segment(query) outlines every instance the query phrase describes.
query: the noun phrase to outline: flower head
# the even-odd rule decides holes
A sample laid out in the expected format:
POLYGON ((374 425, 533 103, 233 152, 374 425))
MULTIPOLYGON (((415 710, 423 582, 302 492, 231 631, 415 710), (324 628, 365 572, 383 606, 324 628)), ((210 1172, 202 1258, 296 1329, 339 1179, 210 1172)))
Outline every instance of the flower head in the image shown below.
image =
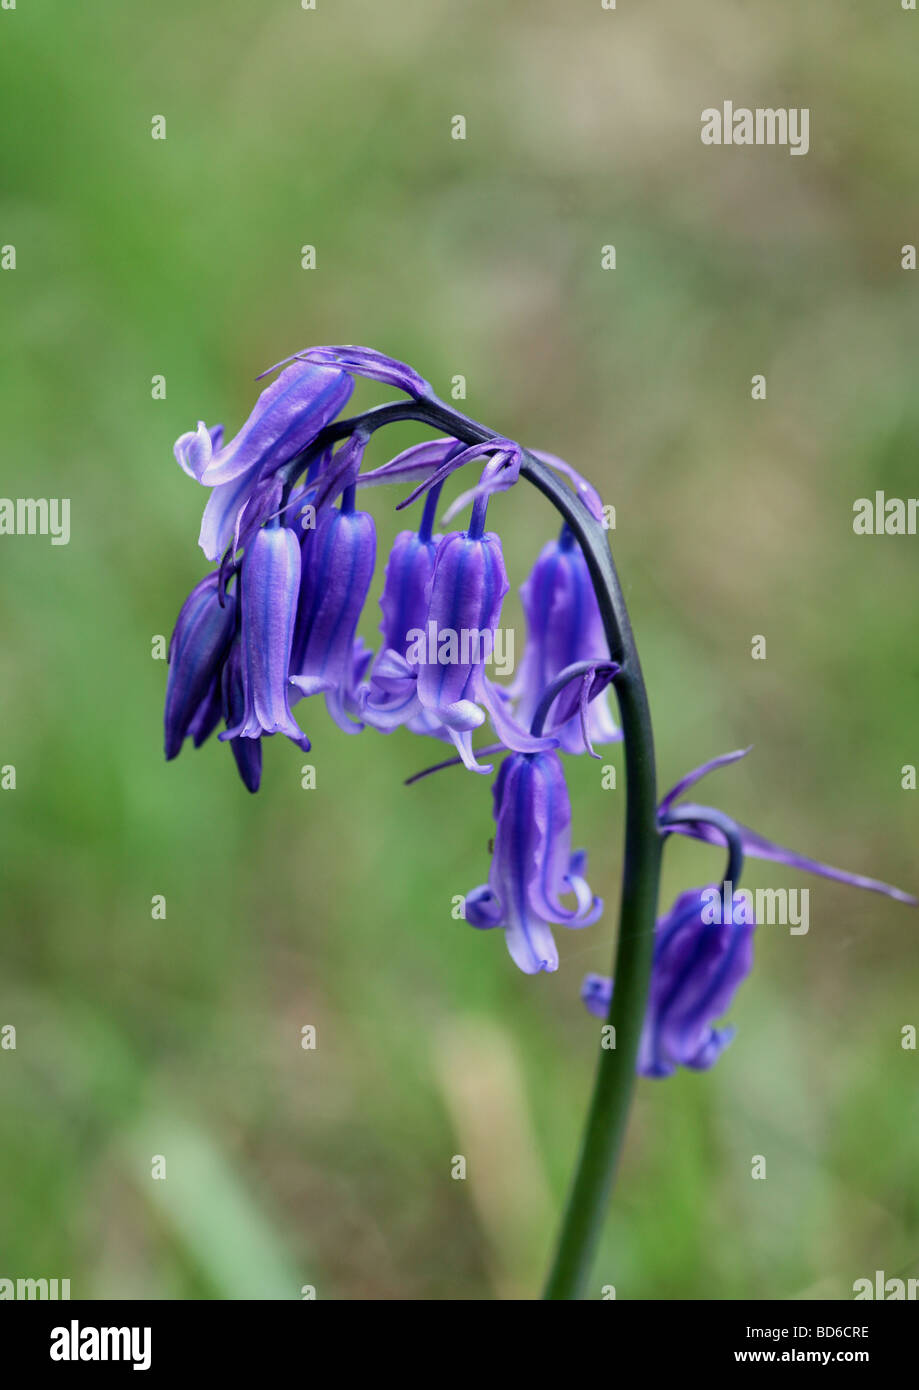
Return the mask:
POLYGON ((581 851, 571 854, 571 807, 560 758, 555 750, 531 755, 514 753, 502 764, 493 788, 496 833, 488 883, 473 890, 466 898, 466 920, 478 928, 504 927, 509 952, 520 969, 529 974, 558 969, 558 955, 551 929, 553 923, 578 928, 595 922, 602 911, 602 900, 593 897, 584 878, 586 855, 581 851), (560 899, 565 894, 574 894, 575 907, 566 908, 560 899))
MULTIPOLYGON (((558 540, 551 541, 543 548, 529 577, 520 589, 527 625, 527 640, 520 669, 510 692, 515 700, 515 714, 520 723, 529 726, 545 689, 562 670, 575 663, 607 656, 609 649, 597 600, 583 552, 570 529, 565 525, 558 540)), ((588 745, 616 741, 622 737, 610 710, 606 692, 591 702, 587 718, 588 745)), ((562 695, 548 721, 563 750, 575 754, 587 751, 579 719, 575 714, 559 725, 557 719, 566 696, 562 695)))
MULTIPOLYGON (((682 893, 669 913, 657 921, 649 1001, 636 1069, 649 1078, 668 1076, 680 1065, 701 1069, 710 1067, 734 1036, 734 1029, 715 1029, 713 1023, 729 1008, 737 989, 752 967, 752 935, 755 924, 751 901, 742 893, 732 892, 729 902, 726 890, 711 887, 682 893)), ((744 855, 774 861, 850 885, 880 893, 906 903, 916 904, 917 899, 881 881, 834 868, 777 845, 711 807, 680 801, 708 772, 746 756, 748 748, 713 758, 682 778, 663 796, 657 813, 662 834, 680 833, 713 844, 729 843, 732 867, 727 878, 736 889, 744 855)), ((584 981, 581 997, 591 1013, 606 1018, 613 996, 613 980, 592 973, 584 981)))

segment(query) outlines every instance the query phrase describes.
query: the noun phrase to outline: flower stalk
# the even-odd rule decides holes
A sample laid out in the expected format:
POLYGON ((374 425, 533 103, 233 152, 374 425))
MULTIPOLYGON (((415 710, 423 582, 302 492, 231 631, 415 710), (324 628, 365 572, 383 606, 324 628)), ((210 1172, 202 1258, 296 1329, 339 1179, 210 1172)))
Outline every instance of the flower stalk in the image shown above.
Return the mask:
MULTIPOLYGON (((626 780, 625 837, 618 936, 613 967, 616 984, 608 1017, 616 1047, 598 1049, 596 1074, 580 1152, 545 1293, 547 1300, 571 1300, 584 1295, 623 1147, 636 1078, 636 1066, 650 983, 662 848, 658 824, 654 739, 648 698, 627 608, 604 526, 546 464, 525 450, 520 471, 555 506, 581 545, 595 590, 612 658, 621 668, 613 679, 622 724, 626 780)), ((397 420, 414 419, 472 446, 495 437, 494 433, 438 401, 406 401, 378 407, 351 421, 334 422, 315 444, 318 449, 346 435, 358 424, 374 429, 397 420)))
POLYGON ((174 452, 181 468, 210 492, 198 543, 217 568, 196 586, 181 610, 172 641, 164 720, 166 758, 176 757, 188 737, 198 748, 221 721, 245 788, 254 793, 260 784, 262 738, 281 733, 305 751, 311 746, 290 705, 321 692, 331 716, 345 733, 400 728, 454 745, 457 755, 408 780, 460 763, 476 774, 493 772, 477 756, 505 756, 492 788, 496 828, 489 881, 465 896, 467 922, 480 929, 502 928, 510 957, 528 975, 558 969, 553 927, 587 928, 604 910, 585 879, 586 853, 571 846, 571 809, 560 752, 597 756, 592 743, 625 742, 625 828, 619 927, 611 976, 587 975, 580 995, 586 1008, 605 1022, 587 1120, 545 1297, 564 1300, 584 1297, 624 1143, 636 1076, 667 1077, 679 1067, 708 1070, 732 1040, 734 1027, 715 1027, 752 967, 754 922, 735 886, 748 854, 916 905, 916 898, 886 883, 826 865, 767 839, 715 808, 679 800, 707 774, 744 756, 748 749, 720 755, 685 775, 658 803, 653 732, 647 694, 626 605, 607 537, 602 503, 593 486, 559 457, 527 450, 446 405, 413 369, 370 348, 318 347, 287 359, 237 435, 224 446, 221 426, 181 435, 174 452), (528 634, 524 663, 511 687, 496 686, 484 671, 509 586, 499 534, 485 530, 489 501, 523 477, 541 492, 562 517, 561 536, 544 547, 522 591, 528 634), (419 529, 400 532, 390 552, 380 601, 382 646, 376 656, 356 634, 375 568, 376 536, 372 516, 357 507, 358 490, 391 483, 411 485, 397 512, 426 495, 419 529), (662 847, 673 833, 728 847, 728 865, 723 886, 683 892, 667 915, 656 916, 662 847), (367 444, 377 429, 409 419, 446 436, 410 447, 382 467, 360 472, 367 444), (471 506, 467 530, 433 533, 440 491, 449 476, 469 463, 482 465, 478 483, 453 501, 442 521, 471 506), (385 382, 409 396, 345 419, 335 418, 350 398, 356 374, 385 382), (489 718, 498 744, 474 749, 472 738, 489 718), (609 684, 616 690, 621 730, 606 703, 609 684), (418 647, 415 636, 432 632, 449 640, 418 647))

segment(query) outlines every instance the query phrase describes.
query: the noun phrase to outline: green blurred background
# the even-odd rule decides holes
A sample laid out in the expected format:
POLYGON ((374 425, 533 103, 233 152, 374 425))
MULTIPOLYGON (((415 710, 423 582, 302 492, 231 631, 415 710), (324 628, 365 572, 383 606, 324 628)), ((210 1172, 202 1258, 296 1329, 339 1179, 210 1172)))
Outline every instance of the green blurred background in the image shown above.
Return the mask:
MULTIPOLYGON (((407 735, 346 737, 304 704, 319 785, 302 791, 298 750, 273 739, 259 796, 246 794, 217 742, 166 767, 160 747, 165 667, 150 652, 206 566, 195 544, 204 495, 173 463, 172 441, 201 418, 237 429, 254 402, 256 372, 309 343, 365 342, 413 363, 444 395, 463 373, 469 414, 574 462, 618 509, 614 540, 650 688, 663 786, 708 756, 753 742, 754 754, 711 784, 711 798, 770 836, 838 864, 916 888, 916 793, 900 789, 900 767, 917 762, 916 537, 855 537, 851 504, 879 487, 900 498, 917 491, 916 275, 900 269, 900 245, 919 240, 916 15, 889 4, 598 3, 323 0, 103 2, 22 1, 0 14, 1 244, 16 245, 17 269, 0 273, 2 494, 72 498, 72 542, 2 538, 2 757, 16 768, 17 790, 3 792, 1 1025, 16 1025, 18 1048, 0 1052, 0 1277, 70 1277, 73 1297, 296 1298, 308 1283, 323 1297, 452 1299, 533 1296, 541 1287, 594 1070, 597 1028, 577 1000, 583 971, 609 969, 618 896, 623 790, 603 791, 596 762, 569 766, 576 833, 608 912, 587 934, 564 934, 560 972, 533 980, 515 971, 501 941, 450 919, 451 899, 486 878, 491 830, 489 783, 455 771, 405 790, 401 780, 440 751, 407 735), (811 153, 702 146, 699 113, 723 102, 811 108, 811 153), (751 401, 753 374, 767 375, 768 399, 751 401), (300 269, 301 245, 317 247, 317 269, 300 269), (467 1156, 468 1179, 451 1179, 452 1155, 467 1156), (300 1048, 303 1025, 318 1028, 318 1050, 300 1048), (450 139, 453 115, 467 117, 467 140, 450 139), (617 270, 601 270, 603 245, 616 245, 617 270), (167 1181, 150 1178, 155 1154, 167 1156, 167 1181), (767 660, 751 660, 753 635, 767 637, 767 660), (151 919, 152 895, 166 895, 166 920, 151 919), (167 140, 151 139, 152 116, 166 116, 167 140)), ((731 1010, 739 1036, 713 1072, 639 1084, 626 1158, 591 1293, 612 1282, 621 1298, 848 1298, 859 1276, 919 1272, 917 1054, 900 1048, 900 1028, 918 1021, 917 917, 896 903, 754 865, 746 884, 811 888, 810 934, 761 928, 755 970, 731 1010), (754 1154, 767 1157, 767 1181, 750 1179, 754 1154)), ((524 485, 492 507, 516 586, 556 522, 524 485)), ((718 875, 722 854, 684 842, 668 850, 662 900, 718 875)), ((396 531, 393 493, 373 493, 382 546, 396 531)), ((374 441, 373 463, 420 436, 405 428, 374 441)))

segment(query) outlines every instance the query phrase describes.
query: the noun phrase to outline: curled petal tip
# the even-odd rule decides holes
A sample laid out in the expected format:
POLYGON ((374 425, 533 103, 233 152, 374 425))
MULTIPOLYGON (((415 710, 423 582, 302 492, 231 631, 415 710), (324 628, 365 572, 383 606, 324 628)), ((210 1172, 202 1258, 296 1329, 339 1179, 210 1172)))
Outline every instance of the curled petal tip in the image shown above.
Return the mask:
POLYGON ((679 780, 661 799, 659 810, 664 813, 670 808, 673 802, 712 771, 724 766, 732 764, 747 756, 752 749, 753 744, 745 748, 732 751, 706 761, 679 780))
POLYGON ((298 355, 301 360, 316 364, 337 366, 344 371, 395 386, 415 398, 429 397, 432 393, 429 383, 408 365, 374 349, 355 345, 340 345, 310 348, 298 355))
POLYGON ((200 482, 211 461, 214 447, 214 439, 221 427, 214 431, 209 431, 203 421, 199 421, 196 431, 187 432, 179 437, 174 446, 174 455, 181 468, 190 476, 200 482))

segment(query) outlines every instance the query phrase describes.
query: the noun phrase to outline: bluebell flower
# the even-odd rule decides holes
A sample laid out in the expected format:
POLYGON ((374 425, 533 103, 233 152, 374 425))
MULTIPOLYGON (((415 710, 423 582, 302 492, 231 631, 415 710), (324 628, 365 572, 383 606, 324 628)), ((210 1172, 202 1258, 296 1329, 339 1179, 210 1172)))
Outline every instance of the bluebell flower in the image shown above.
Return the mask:
MULTIPOLYGON (((657 920, 649 1000, 635 1069, 644 1077, 659 1078, 672 1075, 678 1066, 701 1070, 711 1067, 734 1036, 734 1027, 714 1028, 711 1021, 722 1017, 730 1007, 737 989, 752 969, 754 921, 742 894, 734 894, 734 909, 728 922, 712 921, 706 906, 707 889, 695 889, 680 894, 669 913, 657 920)), ((589 1011, 603 1020, 608 1016, 612 995, 612 980, 592 973, 585 978, 581 996, 589 1011)))
MULTIPOLYGON (((608 657, 609 647, 587 562, 573 532, 565 525, 559 538, 548 543, 541 552, 530 575, 520 589, 527 626, 527 637, 522 662, 510 690, 517 720, 528 727, 546 688, 561 671, 574 663, 608 657)), ((607 692, 590 702, 587 720, 587 745, 576 713, 560 724, 559 719, 571 697, 571 691, 561 694, 548 720, 563 750, 576 755, 588 751, 591 744, 614 742, 622 737, 612 715, 607 692)))
POLYGON ((356 643, 356 629, 373 575, 376 549, 375 526, 371 514, 354 509, 354 488, 346 489, 340 508, 329 505, 319 512, 316 528, 305 531, 302 542, 302 572, 297 600, 290 678, 302 697, 323 693, 331 716, 344 732, 358 733, 361 698, 359 687, 372 654, 356 643))
POLYGON ((307 751, 310 746, 309 741, 292 716, 288 700, 288 683, 295 608, 300 579, 300 548, 295 533, 289 528, 278 525, 261 528, 249 542, 241 566, 239 603, 241 612, 243 708, 236 723, 221 734, 220 739, 259 738, 264 734, 282 733, 307 751))
POLYGON ((383 733, 404 725, 416 733, 447 737, 446 730, 422 705, 418 694, 417 668, 406 659, 415 632, 423 629, 427 620, 430 586, 441 536, 423 530, 399 532, 388 558, 380 601, 382 646, 371 673, 369 688, 363 708, 363 719, 383 733))
POLYGON ((181 436, 175 447, 176 458, 185 471, 213 490, 204 512, 199 542, 209 560, 216 561, 232 540, 239 515, 258 481, 266 478, 305 449, 325 425, 333 419, 347 401, 354 387, 350 375, 339 368, 295 360, 263 391, 244 426, 224 447, 219 447, 220 437, 200 423, 197 431, 181 436))
POLYGON ((424 711, 439 724, 445 726, 467 769, 483 773, 491 772, 491 766, 477 763, 472 747, 472 733, 489 715, 502 745, 517 752, 533 752, 555 747, 555 738, 535 738, 519 726, 512 717, 504 696, 486 677, 485 662, 492 654, 503 601, 509 587, 499 535, 481 532, 474 519, 467 532, 453 532, 444 537, 438 546, 432 575, 426 619, 407 658, 417 670, 418 699, 424 711))
MULTIPOLYGON (((733 1037, 733 1029, 717 1030, 712 1024, 729 1008, 737 989, 752 967, 752 935, 755 924, 748 899, 735 891, 729 922, 721 921, 723 913, 711 911, 712 893, 717 897, 721 890, 712 887, 683 893, 666 916, 658 919, 648 1008, 640 1046, 638 1072, 649 1077, 669 1076, 680 1065, 701 1069, 711 1066, 733 1037)), ((662 799, 657 816, 662 834, 680 833, 718 846, 725 842, 724 824, 728 823, 734 840, 745 855, 777 862, 915 905, 917 899, 882 881, 840 870, 777 845, 709 807, 680 799, 709 772, 746 756, 748 749, 732 752, 710 760, 683 777, 662 799)), ((587 975, 581 995, 590 1012, 606 1018, 612 998, 613 984, 607 976, 587 975)))
POLYGON ((192 737, 196 747, 201 745, 213 730, 219 717, 219 682, 221 665, 231 642, 235 623, 235 602, 231 594, 221 607, 218 589, 219 574, 210 573, 196 585, 180 610, 168 652, 168 672, 164 719, 166 759, 177 756, 186 737, 192 737))
POLYGON ((503 927, 510 956, 523 972, 530 974, 558 969, 558 955, 552 932, 553 923, 577 929, 595 922, 603 910, 602 900, 593 896, 585 880, 586 854, 582 851, 571 853, 571 807, 561 761, 555 750, 536 754, 512 754, 503 763, 493 785, 494 816, 496 823, 493 854, 488 883, 467 894, 465 906, 466 921, 479 929, 503 927), (560 898, 573 894, 576 905, 566 908, 560 898))

